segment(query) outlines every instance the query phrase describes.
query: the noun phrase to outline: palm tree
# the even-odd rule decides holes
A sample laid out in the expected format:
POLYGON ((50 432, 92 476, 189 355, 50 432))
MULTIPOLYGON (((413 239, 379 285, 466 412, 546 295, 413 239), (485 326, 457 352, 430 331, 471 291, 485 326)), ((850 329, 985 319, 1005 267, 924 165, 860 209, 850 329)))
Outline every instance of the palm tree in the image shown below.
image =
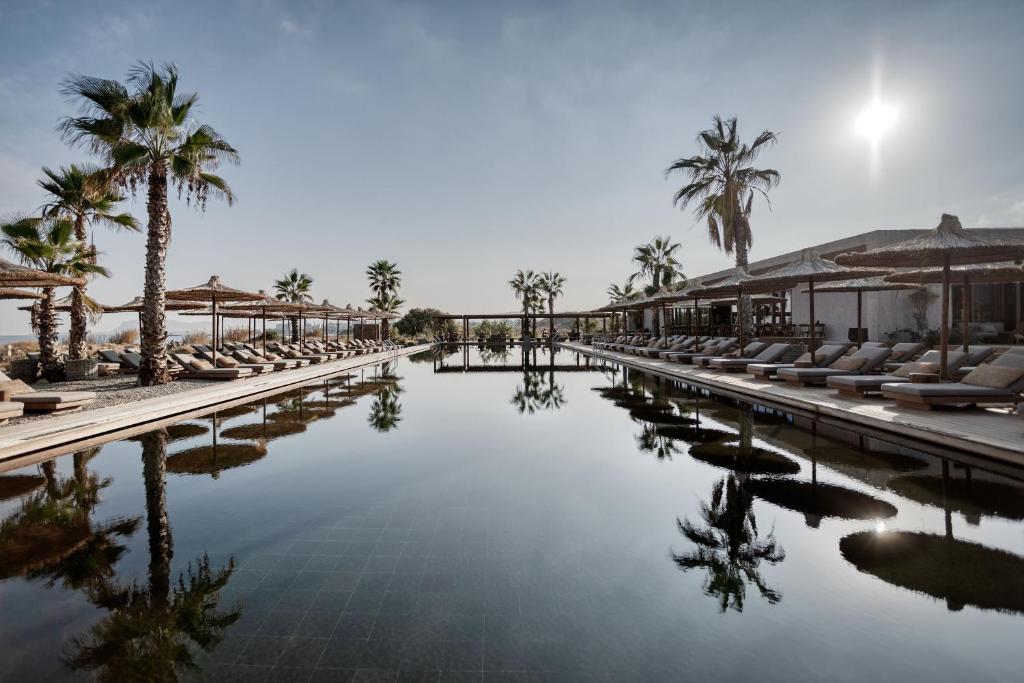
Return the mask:
POLYGON ((553 344, 554 340, 554 325, 553 308, 555 299, 563 294, 563 288, 566 282, 566 278, 559 273, 554 271, 550 271, 540 274, 538 285, 539 290, 548 296, 548 305, 550 334, 549 342, 553 344))
POLYGON ((707 527, 699 528, 688 520, 676 520, 679 531, 697 547, 693 551, 682 554, 673 553, 673 560, 684 571, 696 568, 705 568, 709 572, 703 588, 707 595, 718 598, 720 610, 724 612, 729 608, 742 612, 747 582, 753 583, 763 597, 772 605, 781 601, 781 594, 768 586, 760 575, 759 566, 762 561, 774 564, 785 560, 785 551, 776 544, 773 531, 761 539, 752 507, 753 496, 741 486, 733 475, 716 483, 712 490, 711 503, 701 503, 701 515, 707 527))
MULTIPOLYGON (((751 166, 766 146, 777 142, 777 134, 768 130, 761 132, 750 145, 741 142, 737 132, 737 121, 735 117, 724 122, 717 114, 713 120, 713 127, 698 134, 699 155, 677 159, 666 171, 666 176, 676 172, 682 173, 689 181, 674 194, 673 204, 683 209, 695 202, 697 219, 707 220, 708 235, 713 245, 722 249, 727 254, 735 254, 735 264, 743 268, 748 265, 748 255, 752 242, 750 219, 755 191, 768 200, 767 192, 779 183, 781 176, 775 169, 759 169, 751 166)), ((749 297, 743 296, 738 317, 745 328, 752 324, 752 312, 749 297)))
POLYGON ((529 320, 531 309, 535 303, 538 284, 536 274, 531 270, 524 271, 519 269, 508 283, 514 293, 516 298, 522 300, 523 304, 523 326, 522 333, 525 339, 529 332, 529 320))
POLYGON ((224 197, 230 206, 234 196, 224 179, 211 172, 223 161, 238 163, 238 153, 210 126, 198 123, 191 116, 199 95, 178 92, 178 70, 172 63, 157 69, 153 64, 141 62, 129 71, 126 85, 118 81, 77 74, 72 75, 64 82, 64 94, 79 100, 83 103, 82 116, 65 118, 61 126, 65 139, 74 144, 84 144, 104 156, 114 170, 114 183, 134 190, 141 185, 146 186, 148 218, 143 310, 141 320, 141 363, 138 375, 140 386, 163 384, 171 380, 167 371, 165 302, 166 258, 170 238, 171 218, 168 203, 168 180, 189 200, 204 208, 210 195, 224 197))
POLYGON ((609 303, 614 303, 624 298, 633 296, 635 292, 631 279, 621 287, 617 284, 611 283, 606 291, 609 297, 609 303))
MULTIPOLYGON (((274 286, 277 299, 293 303, 312 303, 311 289, 313 282, 313 278, 305 273, 299 273, 294 267, 290 272, 286 273, 284 277, 275 281, 274 286)), ((290 318, 292 342, 297 342, 299 338, 299 328, 297 316, 290 318)))
MULTIPOLYGON (((95 252, 87 245, 74 238, 74 222, 66 218, 48 218, 28 217, 15 219, 0 226, 1 242, 19 256, 24 263, 47 272, 79 278, 94 274, 108 277, 110 272, 95 263, 95 252)), ((50 376, 57 365, 56 335, 56 320, 54 308, 53 287, 44 287, 42 291, 37 318, 41 364, 45 376, 50 376)))
MULTIPOLYGON (((371 306, 387 313, 394 313, 405 302, 396 295, 401 285, 401 273, 396 264, 382 259, 374 262, 367 268, 366 273, 374 296, 366 301, 371 306)), ((385 318, 381 322, 383 338, 389 338, 389 322, 385 318)))
MULTIPOLYGON (((47 178, 37 180, 38 185, 50 195, 42 208, 42 215, 49 217, 64 217, 74 221, 74 238, 83 244, 87 242, 87 225, 103 224, 116 229, 139 231, 138 221, 129 213, 113 213, 114 206, 126 199, 110 182, 110 171, 90 164, 72 165, 55 170, 45 167, 41 170, 47 178)), ((96 310, 96 305, 91 305, 86 293, 86 285, 73 287, 71 304, 69 338, 69 357, 75 361, 86 357, 87 312, 96 310)))
POLYGON ((682 276, 680 268, 681 264, 674 255, 680 244, 671 242, 670 238, 666 236, 656 236, 650 243, 639 245, 635 248, 633 259, 640 269, 629 278, 630 284, 639 278, 650 278, 650 284, 646 289, 648 294, 654 293, 664 285, 672 283, 676 277, 682 276))

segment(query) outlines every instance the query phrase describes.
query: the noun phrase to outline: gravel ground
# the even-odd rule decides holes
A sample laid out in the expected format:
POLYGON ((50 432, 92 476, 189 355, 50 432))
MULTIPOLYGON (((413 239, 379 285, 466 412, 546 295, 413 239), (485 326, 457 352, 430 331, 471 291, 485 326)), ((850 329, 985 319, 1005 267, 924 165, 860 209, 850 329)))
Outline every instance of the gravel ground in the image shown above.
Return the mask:
MULTIPOLYGON (((97 400, 83 407, 84 411, 135 402, 144 399, 167 395, 195 389, 216 383, 212 380, 177 379, 168 384, 150 387, 141 387, 137 385, 137 377, 133 375, 113 375, 113 376, 89 380, 48 384, 41 381, 32 386, 37 391, 94 391, 97 395, 97 400)), ((11 425, 48 418, 52 415, 45 413, 27 413, 22 417, 13 419, 7 424, 11 425)))

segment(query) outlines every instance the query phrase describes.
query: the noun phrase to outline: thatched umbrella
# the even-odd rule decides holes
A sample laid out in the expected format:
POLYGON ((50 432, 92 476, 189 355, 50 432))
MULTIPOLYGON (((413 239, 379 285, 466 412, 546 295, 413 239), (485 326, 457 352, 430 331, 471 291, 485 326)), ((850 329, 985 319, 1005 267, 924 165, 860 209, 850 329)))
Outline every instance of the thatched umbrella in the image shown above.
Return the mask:
POLYGON ((229 287, 223 284, 218 276, 213 275, 208 282, 194 287, 176 290, 168 290, 165 295, 167 300, 188 301, 211 301, 213 335, 212 344, 214 365, 216 365, 217 335, 217 307, 219 302, 261 301, 262 295, 229 287))
MULTIPOLYGON (((119 306, 102 306, 102 313, 112 313, 135 312, 138 318, 140 333, 141 335, 142 319, 142 312, 145 306, 144 300, 142 296, 136 296, 131 301, 119 306)), ((165 301, 165 310, 170 311, 192 311, 203 307, 203 303, 184 301, 165 301)))
POLYGON ((808 284, 810 325, 808 348, 812 352, 816 349, 815 328, 816 319, 815 312, 815 284, 820 283, 886 275, 891 271, 887 269, 850 268, 822 258, 811 249, 805 249, 798 260, 750 278, 743 283, 744 289, 749 292, 760 292, 777 291, 804 284, 808 284))
POLYGON ((1024 242, 1013 242, 996 240, 965 231, 956 216, 943 214, 938 226, 924 235, 909 240, 862 252, 852 252, 839 255, 835 260, 842 265, 919 268, 938 266, 942 268, 942 305, 940 339, 940 375, 944 380, 946 372, 949 331, 950 267, 957 264, 997 262, 1024 258, 1024 242))
POLYGON ((266 352, 266 321, 268 313, 284 313, 301 311, 303 307, 302 304, 290 302, 278 299, 271 296, 261 289, 258 293, 259 299, 236 306, 224 306, 225 309, 243 308, 246 309, 257 309, 261 312, 262 326, 263 351, 266 352))
MULTIPOLYGON (((746 290, 745 284, 752 279, 746 267, 737 266, 730 271, 726 277, 710 285, 695 287, 687 291, 687 296, 697 301, 703 298, 730 297, 741 298, 746 290)), ((739 327, 740 346, 743 346, 742 324, 739 327)))
POLYGON ((886 277, 886 281, 894 286, 904 282, 903 286, 920 285, 934 283, 942 283, 945 277, 961 280, 963 288, 962 305, 963 347, 965 352, 969 349, 970 285, 982 283, 1013 283, 1024 282, 1024 267, 1011 261, 985 264, 967 264, 954 266, 949 269, 948 276, 944 268, 926 268, 918 270, 898 272, 886 277))
POLYGON ((15 300, 19 299, 26 300, 37 300, 43 298, 40 294, 23 289, 8 287, 0 287, 0 299, 7 300, 15 300))
POLYGON ((86 284, 86 280, 48 272, 18 264, 0 257, 0 286, 9 287, 41 287, 80 286, 86 284))
MULTIPOLYGON (((816 289, 817 293, 844 293, 855 292, 857 296, 857 345, 863 344, 862 319, 863 292, 910 290, 920 290, 920 285, 903 284, 887 281, 883 275, 863 278, 837 281, 822 285, 816 289)), ((803 289, 803 293, 810 293, 811 289, 803 289)))
POLYGON ((335 340, 340 340, 340 321, 346 319, 348 314, 344 308, 331 304, 328 299, 324 299, 320 307, 324 315, 324 322, 325 330, 324 339, 327 340, 328 336, 327 326, 329 318, 337 321, 335 340))

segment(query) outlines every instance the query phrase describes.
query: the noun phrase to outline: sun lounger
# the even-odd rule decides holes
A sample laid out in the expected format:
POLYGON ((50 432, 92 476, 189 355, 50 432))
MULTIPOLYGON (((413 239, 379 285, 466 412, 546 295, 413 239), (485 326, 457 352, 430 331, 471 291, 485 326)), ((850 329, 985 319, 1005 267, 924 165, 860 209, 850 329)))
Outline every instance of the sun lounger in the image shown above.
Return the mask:
POLYGON ((779 342, 768 345, 761 343, 761 347, 755 355, 748 357, 721 357, 708 359, 707 365, 710 369, 729 372, 742 372, 750 365, 754 363, 763 364, 770 364, 778 361, 793 350, 793 344, 779 342))
POLYGON ((818 385, 824 385, 828 377, 847 374, 872 374, 884 361, 889 355, 889 349, 885 347, 864 347, 849 356, 842 357, 832 363, 827 367, 801 368, 785 368, 778 371, 778 377, 788 383, 801 386, 818 385))
POLYGON ((0 401, 0 424, 6 423, 10 419, 23 416, 24 404, 19 402, 5 401, 0 401))
POLYGON ((1024 389, 1024 353, 1005 353, 991 363, 978 367, 959 382, 928 384, 921 383, 883 384, 881 390, 884 398, 895 400, 901 406, 928 410, 934 405, 949 404, 975 406, 979 404, 1010 403, 1016 406, 1024 389))
POLYGON ((314 364, 323 362, 328 359, 325 356, 317 354, 305 354, 294 348, 284 346, 275 342, 267 346, 275 352, 285 358, 304 360, 314 364))
POLYGON ((297 361, 287 360, 289 359, 271 360, 254 354, 244 349, 235 349, 232 353, 233 357, 245 365, 261 364, 262 365, 272 365, 274 370, 283 370, 295 368, 297 361))
POLYGON ((171 358, 183 368, 178 377, 193 379, 204 379, 231 380, 253 376, 253 371, 248 368, 215 368, 209 361, 198 358, 190 354, 178 353, 171 353, 171 358))
POLYGON ((704 368, 710 367, 711 360, 728 360, 751 361, 759 354, 768 348, 769 344, 755 341, 749 343, 739 351, 734 350, 723 355, 718 355, 699 357, 692 359, 693 364, 699 367, 704 368))
MULTIPOLYGON (((844 355, 852 345, 847 342, 825 344, 816 349, 813 357, 816 361, 814 367, 826 367, 844 355)), ((795 363, 764 363, 756 362, 747 365, 746 372, 757 378, 771 380, 777 378, 778 371, 783 368, 795 368, 795 363)), ((811 353, 807 352, 795 360, 802 361, 812 361, 811 353)))
POLYGON ((690 351, 697 342, 697 337, 689 336, 680 339, 672 344, 667 348, 659 352, 657 357, 663 359, 668 359, 668 354, 675 353, 684 353, 690 351))
POLYGON ((972 346, 968 348, 968 358, 958 370, 955 376, 957 379, 961 378, 989 359, 994 353, 994 349, 989 346, 972 346))
MULTIPOLYGON (((19 380, 12 380, 5 374, 0 371, 0 402, 13 402, 21 405, 23 410, 28 411, 46 412, 67 411, 78 409, 96 400, 96 393, 89 391, 37 391, 30 386, 19 380)), ((0 420, 10 419, 0 416, 0 420)))
POLYGON ((704 357, 717 357, 732 350, 738 346, 738 340, 734 337, 720 339, 713 339, 708 341, 693 351, 668 355, 668 360, 681 363, 688 364, 694 363, 696 359, 704 357))
MULTIPOLYGON (((902 364, 899 368, 887 374, 875 375, 840 375, 827 378, 826 386, 837 390, 840 395, 850 398, 864 398, 870 393, 880 393, 884 384, 910 383, 910 373, 937 373, 939 369, 940 357, 940 352, 933 350, 927 352, 916 361, 902 364)), ((963 352, 949 352, 947 359, 947 372, 952 373, 966 360, 967 354, 963 352)))

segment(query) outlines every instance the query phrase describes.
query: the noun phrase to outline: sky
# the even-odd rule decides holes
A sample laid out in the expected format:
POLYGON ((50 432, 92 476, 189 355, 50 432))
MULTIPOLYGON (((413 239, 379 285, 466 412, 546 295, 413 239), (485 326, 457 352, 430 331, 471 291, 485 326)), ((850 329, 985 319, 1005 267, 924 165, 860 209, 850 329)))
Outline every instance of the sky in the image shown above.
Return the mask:
MULTIPOLYGON (((696 136, 717 115, 738 117, 741 136, 750 139, 766 128, 780 134, 758 163, 781 171, 782 183, 753 208, 754 260, 874 229, 929 228, 947 211, 969 226, 1024 226, 1024 157, 1021 140, 1024 3, 1016 2, 528 2, 277 2, 266 0, 148 2, 0 2, 0 216, 34 211, 43 203, 39 168, 89 160, 88 151, 67 146, 54 129, 78 109, 60 94, 60 82, 72 72, 121 79, 137 60, 177 63, 182 88, 200 95, 197 119, 216 128, 240 152, 242 164, 219 169, 238 197, 233 207, 212 201, 204 213, 175 200, 167 287, 191 287, 218 273, 230 287, 264 289, 293 266, 313 277, 315 297, 359 306, 369 295, 364 268, 381 257, 399 263, 407 306, 431 306, 454 312, 502 312, 519 308, 507 283, 517 268, 560 271, 568 280, 559 309, 591 308, 607 303, 606 288, 633 273, 632 247, 663 234, 678 242, 684 273, 698 275, 731 266, 731 258, 710 245, 704 225, 670 201, 681 180, 663 174, 672 160, 697 153, 696 136), (898 112, 894 125, 874 146, 856 131, 856 120, 875 97, 898 112)), ((94 240, 113 276, 89 286, 94 299, 115 305, 142 292, 145 236, 97 229, 94 240)), ((0 301, 0 334, 28 333, 28 315, 0 301)), ((145 197, 142 193, 124 207, 145 221, 145 197)), ((97 328, 111 330, 124 319, 107 315, 97 328)))

